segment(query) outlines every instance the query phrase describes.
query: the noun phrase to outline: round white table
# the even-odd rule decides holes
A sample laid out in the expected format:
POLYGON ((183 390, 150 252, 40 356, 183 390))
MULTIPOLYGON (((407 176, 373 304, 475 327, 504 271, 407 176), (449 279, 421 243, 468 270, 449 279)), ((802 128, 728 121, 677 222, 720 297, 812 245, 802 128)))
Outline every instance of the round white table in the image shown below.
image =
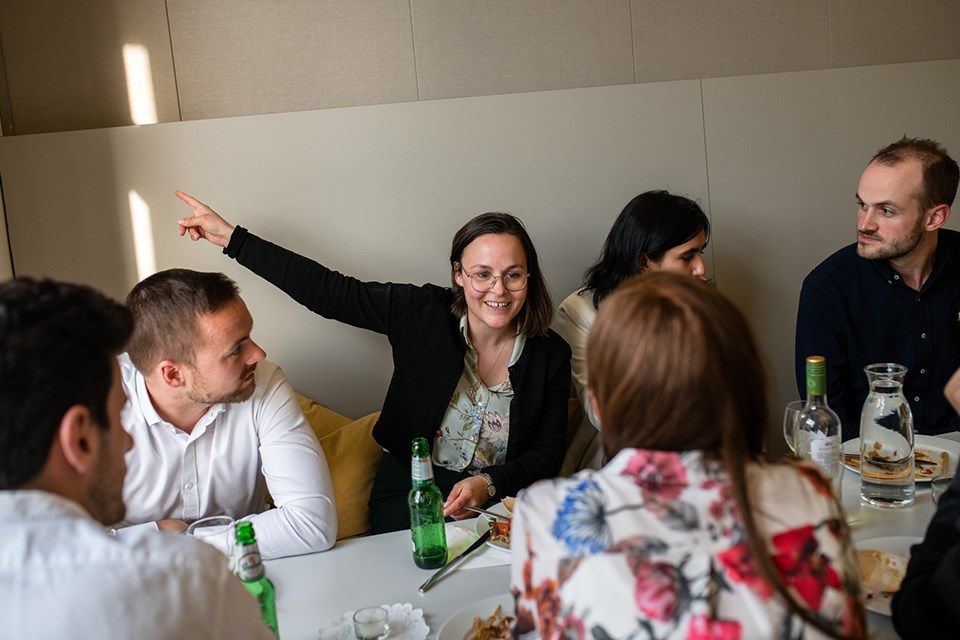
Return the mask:
MULTIPOLYGON (((277 589, 277 604, 280 633, 283 640, 316 640, 319 631, 347 611, 370 605, 408 603, 422 609, 433 639, 446 620, 471 603, 507 592, 509 584, 509 566, 454 570, 425 594, 420 594, 417 589, 433 572, 416 568, 412 560, 410 532, 404 531, 341 541, 330 551, 266 561, 267 573, 277 589)), ((919 484, 915 505, 908 508, 892 510, 879 509, 861 504, 859 500, 859 475, 847 469, 842 482, 843 503, 855 542, 881 537, 898 536, 923 536, 935 509, 930 497, 929 485, 919 484)), ((882 640, 898 638, 888 617, 868 611, 868 627, 871 638, 882 640)), ((940 436, 960 443, 960 431, 940 436)), ((496 549, 485 549, 476 553, 501 554, 496 549)), ((462 526, 471 527, 473 521, 465 521, 462 526)))

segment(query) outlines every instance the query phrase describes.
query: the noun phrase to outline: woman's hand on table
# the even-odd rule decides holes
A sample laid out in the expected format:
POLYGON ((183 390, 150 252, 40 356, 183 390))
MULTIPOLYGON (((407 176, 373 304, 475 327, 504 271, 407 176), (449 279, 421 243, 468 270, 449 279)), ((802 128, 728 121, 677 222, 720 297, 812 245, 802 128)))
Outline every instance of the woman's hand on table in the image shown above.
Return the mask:
POLYGON ((475 517, 475 513, 464 510, 466 506, 480 507, 488 501, 487 482, 481 477, 470 477, 455 484, 451 490, 444 504, 444 516, 458 520, 475 517))
POLYGON ((208 206, 184 192, 177 190, 175 194, 193 209, 193 214, 178 221, 180 236, 189 233, 192 240, 205 239, 218 247, 226 247, 235 228, 208 206))

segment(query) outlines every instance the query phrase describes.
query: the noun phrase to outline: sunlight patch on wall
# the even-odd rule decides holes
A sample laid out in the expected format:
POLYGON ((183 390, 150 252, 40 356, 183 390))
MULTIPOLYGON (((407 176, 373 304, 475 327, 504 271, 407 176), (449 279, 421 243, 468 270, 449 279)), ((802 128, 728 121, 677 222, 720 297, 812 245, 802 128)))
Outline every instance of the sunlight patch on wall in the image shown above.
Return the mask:
POLYGON ((128 195, 134 244, 135 257, 139 281, 157 272, 153 235, 152 230, 150 208, 135 190, 131 190, 128 195))
POLYGON ((158 123, 156 105, 149 60, 149 54, 145 46, 134 44, 124 44, 123 49, 123 55, 130 112, 132 122, 138 125, 158 123))

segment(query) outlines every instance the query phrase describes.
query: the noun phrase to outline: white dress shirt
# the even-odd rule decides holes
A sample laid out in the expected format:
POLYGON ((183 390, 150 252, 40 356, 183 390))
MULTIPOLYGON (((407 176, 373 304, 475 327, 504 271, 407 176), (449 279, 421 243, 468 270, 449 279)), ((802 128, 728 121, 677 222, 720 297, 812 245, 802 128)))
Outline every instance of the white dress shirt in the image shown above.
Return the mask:
POLYGON ((261 360, 256 367, 256 390, 245 402, 212 405, 188 434, 160 418, 149 397, 144 379, 125 353, 118 358, 128 400, 122 412, 122 424, 134 439, 134 447, 126 454, 127 470, 124 491, 127 513, 125 524, 148 523, 163 519, 177 519, 190 522, 206 516, 225 515, 253 522, 262 557, 271 558, 321 551, 332 547, 337 537, 337 521, 332 482, 325 456, 300 408, 292 387, 276 364, 261 360), (277 508, 267 508, 270 496, 277 508))
POLYGON ((273 634, 262 622, 258 603, 228 569, 224 556, 211 547, 187 536, 142 531, 119 537, 108 536, 79 504, 42 490, 0 491, 0 633, 0 637, 40 640, 123 638, 184 639, 273 639, 273 634))

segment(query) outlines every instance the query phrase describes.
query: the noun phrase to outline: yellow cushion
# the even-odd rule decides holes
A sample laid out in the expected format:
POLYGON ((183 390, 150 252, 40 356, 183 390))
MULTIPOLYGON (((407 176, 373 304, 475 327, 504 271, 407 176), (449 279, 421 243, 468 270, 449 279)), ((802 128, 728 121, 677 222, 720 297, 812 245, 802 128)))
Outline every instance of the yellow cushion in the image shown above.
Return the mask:
POLYGON ((298 393, 298 398, 301 408, 319 440, 331 471, 338 518, 338 539, 346 538, 369 533, 368 510, 367 504, 374 478, 383 450, 372 437, 372 430, 380 412, 373 413, 354 421, 333 411, 298 393))

